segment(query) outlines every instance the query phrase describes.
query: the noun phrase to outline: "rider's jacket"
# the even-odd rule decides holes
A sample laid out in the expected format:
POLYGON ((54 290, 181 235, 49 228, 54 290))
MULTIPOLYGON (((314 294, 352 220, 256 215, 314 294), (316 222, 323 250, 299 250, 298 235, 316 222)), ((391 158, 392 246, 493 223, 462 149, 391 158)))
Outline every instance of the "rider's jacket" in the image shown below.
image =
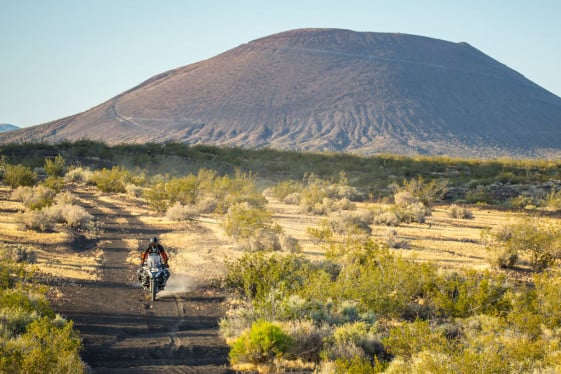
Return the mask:
POLYGON ((158 243, 152 243, 142 252, 141 257, 141 262, 143 265, 149 253, 157 253, 161 256, 162 262, 163 264, 167 264, 168 260, 168 256, 163 246, 158 243))

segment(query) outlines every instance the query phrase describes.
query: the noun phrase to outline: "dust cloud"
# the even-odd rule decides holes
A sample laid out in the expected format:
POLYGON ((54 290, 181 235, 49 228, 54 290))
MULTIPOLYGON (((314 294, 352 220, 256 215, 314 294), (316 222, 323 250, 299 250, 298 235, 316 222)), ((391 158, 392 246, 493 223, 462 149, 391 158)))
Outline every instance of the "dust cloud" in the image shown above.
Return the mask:
POLYGON ((184 273, 173 273, 172 271, 170 278, 169 278, 164 290, 159 293, 159 295, 164 296, 170 296, 187 293, 195 289, 196 287, 196 282, 194 278, 184 273))

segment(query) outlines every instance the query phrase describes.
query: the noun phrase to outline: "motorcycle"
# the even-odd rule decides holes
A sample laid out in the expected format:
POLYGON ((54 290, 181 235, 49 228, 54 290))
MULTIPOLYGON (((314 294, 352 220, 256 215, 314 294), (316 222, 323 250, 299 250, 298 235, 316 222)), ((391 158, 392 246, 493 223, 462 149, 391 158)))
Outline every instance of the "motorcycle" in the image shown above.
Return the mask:
POLYGON ((156 294, 160 291, 164 289, 170 274, 169 270, 162 263, 160 255, 155 253, 150 253, 147 257, 144 266, 138 270, 138 278, 145 290, 149 292, 152 301, 156 301, 156 294))

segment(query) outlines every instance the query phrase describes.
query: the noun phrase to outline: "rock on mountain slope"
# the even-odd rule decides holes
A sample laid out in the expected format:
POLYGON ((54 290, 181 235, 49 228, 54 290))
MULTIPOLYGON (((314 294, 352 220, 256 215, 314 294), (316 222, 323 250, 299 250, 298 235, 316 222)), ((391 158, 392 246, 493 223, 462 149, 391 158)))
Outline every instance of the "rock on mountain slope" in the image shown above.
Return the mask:
POLYGON ((255 40, 209 59, 160 74, 88 111, 49 123, 1 135, 0 141, 56 141, 88 138, 113 144, 127 142, 178 142, 317 151, 341 151, 367 154, 384 153, 448 155, 466 157, 484 157, 507 156, 536 157, 561 152, 561 99, 466 43, 455 43, 413 35, 357 32, 335 29, 301 29, 281 33, 255 40))

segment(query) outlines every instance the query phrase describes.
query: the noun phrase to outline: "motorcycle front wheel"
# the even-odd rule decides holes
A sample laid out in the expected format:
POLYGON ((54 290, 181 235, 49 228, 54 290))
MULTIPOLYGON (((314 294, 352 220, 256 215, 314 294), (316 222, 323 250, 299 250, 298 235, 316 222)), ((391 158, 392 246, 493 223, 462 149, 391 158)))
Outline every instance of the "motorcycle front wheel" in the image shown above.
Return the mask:
POLYGON ((158 286, 157 281, 153 278, 151 278, 150 281, 150 286, 151 300, 154 301, 156 300, 156 295, 158 286))

